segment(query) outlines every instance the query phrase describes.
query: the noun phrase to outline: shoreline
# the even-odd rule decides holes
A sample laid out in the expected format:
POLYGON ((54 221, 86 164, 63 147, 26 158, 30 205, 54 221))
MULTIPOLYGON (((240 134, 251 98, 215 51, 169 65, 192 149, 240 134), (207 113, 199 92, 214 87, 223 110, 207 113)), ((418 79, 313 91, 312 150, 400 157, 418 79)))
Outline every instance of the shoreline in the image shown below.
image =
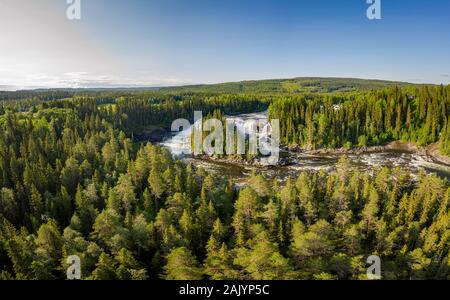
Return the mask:
POLYGON ((311 155, 343 155, 345 154, 358 155, 391 151, 402 151, 429 157, 438 163, 450 166, 450 157, 443 155, 439 152, 439 147, 438 143, 434 143, 424 147, 419 146, 412 142, 395 141, 386 145, 378 146, 358 147, 347 149, 348 148, 325 149, 325 148, 313 150, 303 148, 299 147, 285 147, 286 150, 289 151, 311 155))
MULTIPOLYGON (((440 154, 439 150, 439 146, 437 143, 431 144, 426 147, 417 146, 415 143, 409 142, 394 141, 386 145, 381 146, 359 147, 348 149, 344 148, 330 149, 325 149, 325 148, 313 150, 299 147, 292 147, 282 146, 280 151, 320 156, 321 155, 359 155, 392 151, 401 151, 428 157, 437 163, 450 167, 450 157, 440 154)), ((212 162, 234 164, 244 166, 248 166, 266 168, 280 167, 290 165, 295 165, 295 162, 288 157, 281 158, 278 164, 273 166, 261 164, 256 157, 251 160, 249 160, 234 158, 227 158, 202 155, 195 158, 212 162)))

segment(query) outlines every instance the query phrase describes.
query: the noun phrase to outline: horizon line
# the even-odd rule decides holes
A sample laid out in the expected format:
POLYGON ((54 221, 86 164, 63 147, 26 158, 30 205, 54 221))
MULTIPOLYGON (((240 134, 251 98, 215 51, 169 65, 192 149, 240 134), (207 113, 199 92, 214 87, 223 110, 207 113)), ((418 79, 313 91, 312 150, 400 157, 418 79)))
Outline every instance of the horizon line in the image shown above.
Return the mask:
POLYGON ((232 81, 223 81, 208 83, 185 83, 177 85, 161 85, 155 84, 143 85, 123 84, 105 85, 78 87, 50 87, 52 86, 16 88, 19 86, 13 85, 0 85, 0 92, 15 92, 55 90, 117 90, 124 89, 128 90, 147 89, 179 88, 183 88, 203 86, 208 86, 226 84, 252 82, 276 80, 281 81, 281 80, 310 79, 330 79, 353 80, 374 81, 390 83, 396 83, 410 85, 449 85, 450 83, 410 82, 412 81, 395 80, 372 78, 354 77, 324 76, 298 76, 294 77, 289 77, 283 78, 279 77, 258 79, 247 79, 232 81), (11 89, 1 89, 4 87, 7 87, 11 89))

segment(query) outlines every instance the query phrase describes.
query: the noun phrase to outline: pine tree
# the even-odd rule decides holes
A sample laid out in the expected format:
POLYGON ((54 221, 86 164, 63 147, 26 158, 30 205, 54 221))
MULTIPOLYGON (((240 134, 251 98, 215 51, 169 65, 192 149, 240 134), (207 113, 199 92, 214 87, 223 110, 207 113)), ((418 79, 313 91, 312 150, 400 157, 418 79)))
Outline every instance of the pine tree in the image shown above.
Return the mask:
POLYGON ((116 262, 107 254, 103 252, 100 255, 98 262, 96 265, 96 267, 92 273, 91 279, 95 280, 113 280, 117 279, 115 270, 116 262))
POLYGON ((280 254, 277 245, 274 243, 270 242, 267 232, 261 230, 250 243, 250 248, 238 248, 236 251, 236 257, 233 263, 243 268, 243 269, 247 275, 242 279, 265 280, 283 280, 296 278, 296 274, 293 269, 288 260, 280 254))
POLYGON ((167 280, 201 280, 203 277, 203 272, 201 268, 196 259, 188 249, 183 247, 173 249, 168 255, 167 258, 167 263, 164 269, 164 273, 162 277, 167 280))
POLYGON ((239 196, 235 204, 235 212, 232 224, 236 233, 236 242, 238 246, 244 244, 247 239, 251 238, 251 227, 257 220, 261 205, 258 197, 256 193, 253 189, 249 188, 245 188, 240 191, 239 196))

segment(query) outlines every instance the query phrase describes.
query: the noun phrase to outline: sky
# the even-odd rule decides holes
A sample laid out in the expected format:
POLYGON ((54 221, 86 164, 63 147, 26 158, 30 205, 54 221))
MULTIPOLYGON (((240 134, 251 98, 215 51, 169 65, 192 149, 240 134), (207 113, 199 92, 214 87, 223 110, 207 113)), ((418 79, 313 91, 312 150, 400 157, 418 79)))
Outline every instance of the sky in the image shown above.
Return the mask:
POLYGON ((66 11, 69 6, 65 0, 0 0, 0 90, 39 88, 165 86, 307 76, 328 77, 345 77, 404 81, 418 83, 450 84, 450 0, 381 0, 381 20, 369 20, 366 15, 368 5, 365 0, 128 0, 81 0, 81 20, 68 20, 66 11))

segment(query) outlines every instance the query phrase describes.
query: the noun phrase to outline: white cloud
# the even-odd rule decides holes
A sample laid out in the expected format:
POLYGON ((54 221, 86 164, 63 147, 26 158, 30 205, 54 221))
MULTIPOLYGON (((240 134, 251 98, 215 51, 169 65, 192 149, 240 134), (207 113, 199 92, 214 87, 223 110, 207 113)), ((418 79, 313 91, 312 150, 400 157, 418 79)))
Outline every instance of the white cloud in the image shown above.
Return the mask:
POLYGON ((134 74, 127 71, 127 67, 106 48, 99 44, 89 34, 89 28, 84 28, 82 21, 69 21, 66 17, 65 5, 56 5, 55 0, 0 0, 0 90, 6 86, 10 89, 36 88, 55 87, 99 87, 122 86, 166 85, 182 83, 179 79, 161 78, 154 74, 134 74))

